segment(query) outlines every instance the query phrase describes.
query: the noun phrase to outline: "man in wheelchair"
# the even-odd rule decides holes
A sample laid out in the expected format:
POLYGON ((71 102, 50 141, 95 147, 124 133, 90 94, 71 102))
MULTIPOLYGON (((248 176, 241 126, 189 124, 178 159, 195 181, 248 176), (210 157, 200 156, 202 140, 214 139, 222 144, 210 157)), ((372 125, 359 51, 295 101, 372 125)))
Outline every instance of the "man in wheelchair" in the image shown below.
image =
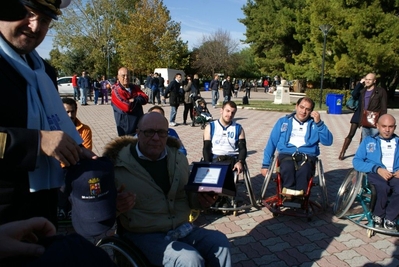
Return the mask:
POLYGON ((237 173, 241 173, 244 169, 245 161, 247 154, 245 135, 243 127, 239 124, 233 121, 235 115, 237 110, 237 106, 235 102, 231 101, 226 101, 221 108, 221 115, 219 119, 211 122, 205 128, 203 136, 203 159, 207 162, 230 162, 233 171, 237 171, 237 173))
POLYGON ((308 181, 314 174, 315 163, 320 152, 319 147, 319 143, 329 147, 333 142, 333 137, 328 128, 321 119, 319 113, 313 110, 315 103, 310 97, 302 97, 297 102, 295 112, 279 119, 273 128, 266 146, 264 150, 264 156, 261 171, 262 176, 266 176, 271 164, 272 157, 277 149, 278 155, 278 159, 280 163, 280 170, 282 181, 282 193, 288 196, 303 196, 307 191, 308 181))
POLYGON ((226 236, 218 231, 196 227, 188 222, 191 209, 201 209, 208 208, 215 202, 216 197, 207 193, 193 193, 184 191, 189 175, 189 167, 187 159, 184 154, 179 151, 180 143, 174 138, 168 137, 168 122, 162 114, 151 112, 144 115, 138 123, 137 138, 126 136, 119 137, 107 144, 104 154, 114 162, 115 177, 118 189, 117 206, 119 226, 123 228, 123 236, 128 239, 142 251, 151 264, 158 266, 231 266, 230 245, 226 236))
POLYGON ((384 114, 379 119, 377 125, 378 135, 372 136, 367 136, 361 143, 353 159, 353 165, 356 170, 367 174, 368 182, 376 188, 376 199, 375 206, 370 208, 374 210, 372 218, 374 223, 374 227, 378 228, 383 227, 389 230, 397 230, 396 220, 399 213, 398 203, 399 199, 399 155, 398 151, 399 147, 399 137, 394 132, 396 128, 396 120, 391 114, 384 114), (390 192, 391 195, 388 200, 390 192))

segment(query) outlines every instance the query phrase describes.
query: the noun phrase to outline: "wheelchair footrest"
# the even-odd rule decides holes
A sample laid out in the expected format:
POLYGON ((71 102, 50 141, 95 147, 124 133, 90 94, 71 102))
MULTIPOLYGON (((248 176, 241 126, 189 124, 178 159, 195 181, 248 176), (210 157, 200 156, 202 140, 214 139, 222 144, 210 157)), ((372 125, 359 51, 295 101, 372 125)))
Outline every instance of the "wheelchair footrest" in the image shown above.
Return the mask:
POLYGON ((302 203, 297 202, 285 201, 284 203, 283 201, 283 206, 285 207, 296 208, 300 208, 302 207, 302 203))

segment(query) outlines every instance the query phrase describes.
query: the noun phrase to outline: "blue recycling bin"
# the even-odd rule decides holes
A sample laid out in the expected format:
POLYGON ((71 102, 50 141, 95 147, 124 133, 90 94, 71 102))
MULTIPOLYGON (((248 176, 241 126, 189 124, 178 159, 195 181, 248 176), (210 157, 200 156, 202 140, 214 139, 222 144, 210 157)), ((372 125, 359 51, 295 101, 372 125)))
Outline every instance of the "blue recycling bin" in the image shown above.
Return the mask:
POLYGON ((342 106, 344 94, 338 94, 328 93, 326 97, 326 104, 328 108, 327 111, 327 113, 332 114, 342 114, 342 106))
POLYGON ((205 91, 209 91, 210 82, 209 84, 209 82, 205 82, 204 85, 205 91))

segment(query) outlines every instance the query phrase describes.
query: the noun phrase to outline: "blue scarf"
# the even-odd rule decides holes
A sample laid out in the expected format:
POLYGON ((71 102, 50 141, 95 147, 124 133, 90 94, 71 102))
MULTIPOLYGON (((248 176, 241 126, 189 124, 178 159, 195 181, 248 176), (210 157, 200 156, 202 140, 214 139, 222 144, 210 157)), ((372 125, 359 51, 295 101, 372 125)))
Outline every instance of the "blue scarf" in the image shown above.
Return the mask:
MULTIPOLYGON (((0 54, 27 82, 28 123, 27 128, 32 129, 52 131, 53 130, 62 130, 73 138, 78 144, 82 144, 82 139, 76 129, 66 112, 60 97, 52 81, 45 71, 44 63, 36 51, 31 52, 29 55, 33 61, 34 65, 33 69, 24 61, 18 53, 16 53, 0 36, 0 54)), ((64 181, 63 171, 59 163, 55 158, 40 154, 36 161, 36 169, 29 173, 30 192, 34 192, 45 189, 57 188, 63 185, 64 181)))

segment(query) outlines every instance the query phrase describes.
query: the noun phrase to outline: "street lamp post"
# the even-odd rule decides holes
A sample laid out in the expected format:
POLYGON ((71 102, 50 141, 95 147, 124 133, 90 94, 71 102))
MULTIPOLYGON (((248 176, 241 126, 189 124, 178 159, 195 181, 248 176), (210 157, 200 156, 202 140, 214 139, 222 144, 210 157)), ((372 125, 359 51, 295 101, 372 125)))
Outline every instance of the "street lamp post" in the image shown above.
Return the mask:
POLYGON ((332 27, 331 25, 326 24, 324 25, 320 25, 319 28, 322 32, 324 36, 323 50, 322 63, 321 81, 320 88, 320 100, 319 107, 321 110, 322 102, 322 92, 323 88, 324 72, 325 57, 326 43, 326 38, 329 31, 332 27))

